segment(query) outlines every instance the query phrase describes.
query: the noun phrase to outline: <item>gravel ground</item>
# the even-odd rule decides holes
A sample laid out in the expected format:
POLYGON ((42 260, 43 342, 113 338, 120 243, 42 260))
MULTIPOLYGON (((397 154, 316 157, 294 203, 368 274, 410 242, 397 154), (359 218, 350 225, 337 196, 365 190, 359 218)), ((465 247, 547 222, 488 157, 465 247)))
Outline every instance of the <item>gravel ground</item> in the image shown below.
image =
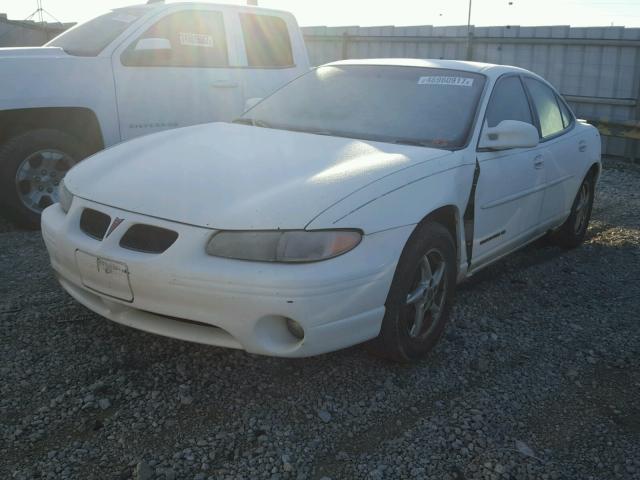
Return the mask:
POLYGON ((400 366, 369 357, 361 346, 304 361, 275 359, 170 340, 118 326, 84 309, 64 294, 53 279, 39 233, 17 231, 0 223, 0 466, 0 478, 149 479, 394 479, 398 478, 467 479, 640 479, 640 168, 613 162, 604 172, 586 245, 571 252, 538 243, 485 270, 460 288, 457 307, 446 336, 429 358, 413 366, 400 366))

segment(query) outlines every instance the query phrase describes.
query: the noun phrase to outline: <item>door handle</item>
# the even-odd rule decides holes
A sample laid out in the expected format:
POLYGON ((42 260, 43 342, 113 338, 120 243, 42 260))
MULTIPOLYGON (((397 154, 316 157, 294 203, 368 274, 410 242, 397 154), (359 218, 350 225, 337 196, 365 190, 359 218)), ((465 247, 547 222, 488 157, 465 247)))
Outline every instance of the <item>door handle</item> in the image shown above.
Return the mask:
POLYGON ((238 83, 222 80, 212 81, 211 86, 213 88, 234 88, 238 87, 238 83))
POLYGON ((542 155, 539 155, 534 158, 534 168, 537 169, 542 169, 544 165, 544 160, 542 155))
POLYGON ((581 152, 585 152, 587 148, 587 145, 585 141, 583 140, 579 142, 578 146, 578 150, 581 152))

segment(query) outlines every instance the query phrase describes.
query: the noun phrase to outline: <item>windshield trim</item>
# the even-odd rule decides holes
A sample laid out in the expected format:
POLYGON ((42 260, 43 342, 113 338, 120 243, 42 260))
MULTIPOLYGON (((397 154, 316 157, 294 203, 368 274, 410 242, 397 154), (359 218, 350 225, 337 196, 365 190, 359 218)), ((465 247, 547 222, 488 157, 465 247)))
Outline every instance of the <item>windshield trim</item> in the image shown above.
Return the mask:
MULTIPOLYGON (((422 69, 420 70, 436 69, 478 75, 484 79, 483 88, 477 100, 473 114, 469 116, 470 120, 466 130, 465 141, 458 146, 451 146, 447 147, 433 144, 432 142, 426 141, 422 142, 416 141, 416 147, 429 148, 437 149, 447 151, 455 151, 462 150, 468 147, 476 130, 477 123, 482 105, 483 105, 490 80, 486 73, 457 69, 441 67, 430 67, 410 65, 380 65, 373 63, 366 63, 364 64, 340 64, 339 67, 381 67, 422 69), (424 145, 418 145, 418 143, 424 143, 424 145)), ((302 77, 312 72, 321 68, 334 66, 330 63, 317 66, 281 86, 236 119, 231 123, 242 123, 236 121, 245 118, 249 120, 254 121, 248 114, 261 103, 285 88, 290 84, 302 77)), ((351 132, 343 132, 349 135, 333 135, 338 137, 349 138, 366 141, 373 141, 398 145, 403 144, 393 140, 415 141, 412 139, 404 139, 393 137, 373 136, 365 136, 361 134, 355 134, 351 132)), ((270 123, 268 127, 261 126, 264 128, 268 128, 314 134, 314 130, 306 131, 301 129, 291 128, 281 128, 270 123)))
POLYGON ((84 22, 79 23, 61 33, 47 42, 44 46, 51 46, 60 48, 69 55, 78 57, 95 58, 102 56, 111 56, 111 53, 129 36, 131 31, 137 31, 141 22, 151 18, 151 14, 158 11, 158 9, 150 8, 143 6, 136 6, 115 8, 94 17, 84 22), (129 12, 137 17, 128 24, 126 28, 114 37, 98 52, 90 54, 76 51, 52 44, 61 37, 82 26, 100 17, 117 14, 126 14, 129 12))
POLYGON ((301 133, 311 134, 321 136, 328 136, 358 140, 420 147, 440 149, 450 151, 455 150, 452 148, 446 148, 427 142, 422 142, 417 140, 406 138, 390 136, 374 135, 364 135, 360 133, 337 130, 303 129, 292 125, 278 124, 273 124, 247 117, 242 116, 227 123, 233 123, 248 126, 301 133))

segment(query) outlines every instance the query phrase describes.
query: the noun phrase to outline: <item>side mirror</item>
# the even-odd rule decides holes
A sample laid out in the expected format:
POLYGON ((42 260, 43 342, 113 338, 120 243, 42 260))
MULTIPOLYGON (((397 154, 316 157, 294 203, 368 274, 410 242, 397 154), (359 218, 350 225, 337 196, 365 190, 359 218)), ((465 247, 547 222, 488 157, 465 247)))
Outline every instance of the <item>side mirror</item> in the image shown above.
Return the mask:
POLYGON ((245 112, 251 109, 263 100, 263 98, 253 97, 255 98, 250 98, 246 100, 245 105, 245 112))
POLYGON ((485 123, 482 132, 479 144, 479 148, 496 150, 503 150, 515 148, 529 148, 537 146, 539 142, 539 134, 537 129, 532 125, 524 122, 513 120, 504 120, 494 127, 490 127, 485 123))
POLYGON ((170 40, 166 38, 142 38, 137 41, 135 48, 135 52, 161 51, 170 51, 172 48, 170 40))

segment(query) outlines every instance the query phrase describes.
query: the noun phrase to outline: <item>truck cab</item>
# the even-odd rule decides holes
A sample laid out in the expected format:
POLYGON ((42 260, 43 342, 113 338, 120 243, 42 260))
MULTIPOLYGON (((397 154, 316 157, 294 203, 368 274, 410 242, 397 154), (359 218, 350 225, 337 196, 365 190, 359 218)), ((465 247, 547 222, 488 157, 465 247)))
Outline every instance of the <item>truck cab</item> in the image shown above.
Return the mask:
POLYGON ((13 221, 27 227, 37 227, 41 210, 57 200, 57 185, 68 169, 86 156, 122 141, 167 129, 215 121, 230 121, 241 114, 248 99, 265 96, 309 69, 309 61, 301 32, 293 15, 287 12, 249 6, 203 3, 154 3, 115 9, 65 32, 42 47, 0 49, 1 86, 0 107, 0 209, 13 221))

